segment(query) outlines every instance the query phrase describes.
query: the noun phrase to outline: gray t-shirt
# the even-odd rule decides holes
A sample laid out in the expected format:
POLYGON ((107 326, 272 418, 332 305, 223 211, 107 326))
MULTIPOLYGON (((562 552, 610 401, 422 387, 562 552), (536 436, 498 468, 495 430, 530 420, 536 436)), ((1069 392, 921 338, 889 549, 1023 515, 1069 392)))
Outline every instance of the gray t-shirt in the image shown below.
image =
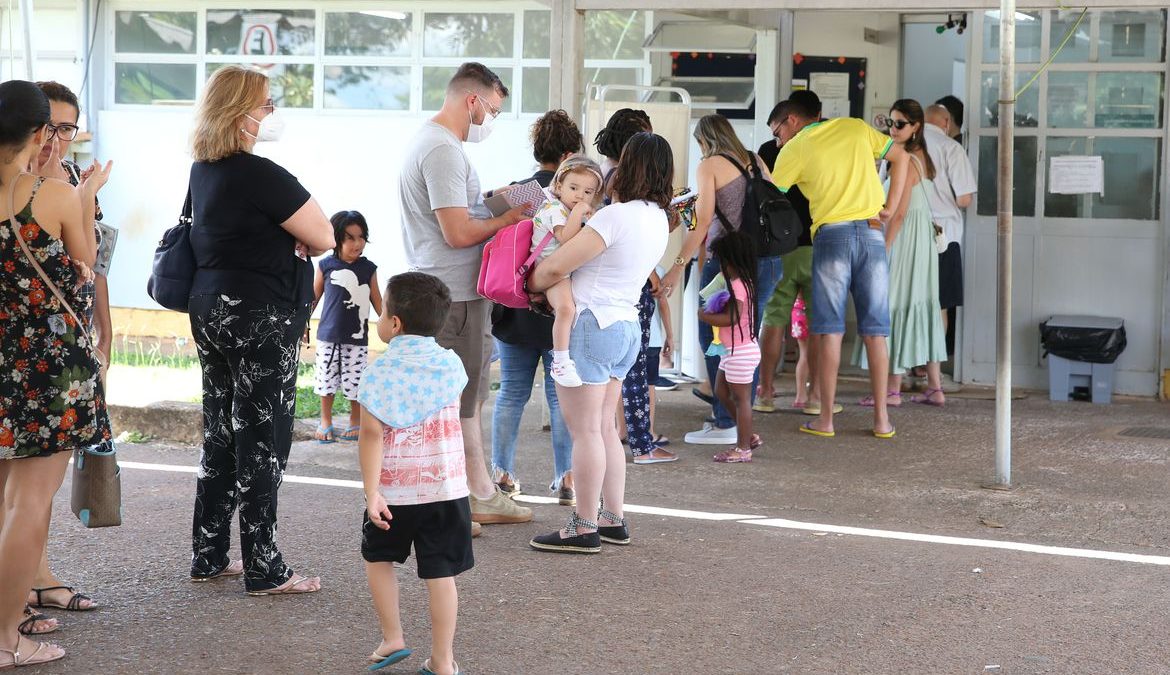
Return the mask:
POLYGON ((434 210, 451 207, 466 207, 472 218, 487 218, 491 215, 483 204, 478 177, 463 149, 461 140, 444 127, 432 121, 427 121, 415 136, 408 150, 399 178, 403 239, 407 260, 412 269, 436 276, 449 287, 453 302, 478 299, 477 284, 482 255, 482 244, 456 250, 446 243, 434 210))

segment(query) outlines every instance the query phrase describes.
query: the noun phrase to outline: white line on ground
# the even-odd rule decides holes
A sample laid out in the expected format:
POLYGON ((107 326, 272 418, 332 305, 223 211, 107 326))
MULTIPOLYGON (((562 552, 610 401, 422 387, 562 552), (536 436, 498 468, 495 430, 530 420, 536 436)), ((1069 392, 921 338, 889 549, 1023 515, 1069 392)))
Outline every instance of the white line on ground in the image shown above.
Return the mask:
MULTIPOLYGON (((1170 557, 1164 556, 1032 544, 1026 543, 924 534, 814 523, 740 514, 718 513, 625 504, 624 512, 713 521, 734 521, 742 524, 808 531, 938 544, 998 549, 1065 557, 1073 557, 1166 566, 1170 566, 1170 557)), ((362 489, 361 481, 289 475, 283 477, 284 482, 362 489)), ((186 473, 197 473, 198 467, 191 466, 123 461, 118 465, 125 469, 186 473)), ((519 495, 517 501, 539 504, 556 504, 556 498, 525 495, 519 495)))

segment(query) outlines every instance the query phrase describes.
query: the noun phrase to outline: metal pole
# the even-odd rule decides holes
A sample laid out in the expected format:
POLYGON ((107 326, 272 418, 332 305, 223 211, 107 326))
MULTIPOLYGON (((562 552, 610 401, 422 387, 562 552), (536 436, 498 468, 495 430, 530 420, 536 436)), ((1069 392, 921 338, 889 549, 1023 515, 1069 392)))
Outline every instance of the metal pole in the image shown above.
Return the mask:
POLYGON ((1001 0, 1000 19, 1000 82, 998 108, 998 124, 997 267, 996 438, 996 471, 995 488, 1006 489, 1011 487, 1011 409, 1012 361, 1011 357, 1013 185, 1015 83, 1015 0, 1001 0))
POLYGON ((27 80, 34 81, 34 69, 32 36, 33 0, 20 0, 19 4, 23 34, 23 44, 25 68, 27 80))

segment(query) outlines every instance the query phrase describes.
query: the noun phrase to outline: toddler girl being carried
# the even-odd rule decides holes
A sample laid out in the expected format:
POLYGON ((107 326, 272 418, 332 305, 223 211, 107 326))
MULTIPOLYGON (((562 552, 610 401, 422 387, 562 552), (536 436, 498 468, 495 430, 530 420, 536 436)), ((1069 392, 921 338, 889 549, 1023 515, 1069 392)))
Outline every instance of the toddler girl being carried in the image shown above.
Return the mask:
MULTIPOLYGON (((593 213, 599 198, 602 179, 600 168, 594 161, 582 155, 572 155, 560 165, 549 188, 552 197, 540 208, 533 218, 532 249, 536 249, 550 232, 554 235, 538 256, 538 262, 544 260, 560 245, 568 241, 580 231, 587 220, 593 213)), ((582 386, 582 382, 569 355, 570 335, 576 312, 570 279, 566 278, 547 289, 546 296, 555 316, 552 336, 553 340, 551 375, 556 383, 566 387, 582 386)))

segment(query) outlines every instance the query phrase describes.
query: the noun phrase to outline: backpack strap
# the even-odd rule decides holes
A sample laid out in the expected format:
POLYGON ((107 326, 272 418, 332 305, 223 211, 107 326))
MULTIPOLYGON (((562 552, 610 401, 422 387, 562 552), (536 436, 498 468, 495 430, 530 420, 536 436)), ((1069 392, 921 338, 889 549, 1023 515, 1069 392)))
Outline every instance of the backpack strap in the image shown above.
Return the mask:
POLYGON ((517 272, 524 278, 532 267, 535 261, 551 241, 554 235, 553 231, 549 231, 537 246, 533 248, 529 256, 521 266, 517 272))
MULTIPOLYGON (((751 182, 753 177, 751 173, 741 165, 735 157, 726 153, 717 154, 728 161, 739 170, 741 174, 747 182, 745 197, 745 204, 747 199, 750 198, 751 190, 751 182)), ((715 205, 715 213, 726 229, 730 230, 729 221, 718 206, 718 201, 716 196, 715 205)), ((748 154, 752 156, 752 165, 754 165, 755 156, 753 152, 748 154)), ((739 224, 742 228, 743 223, 739 224)))

